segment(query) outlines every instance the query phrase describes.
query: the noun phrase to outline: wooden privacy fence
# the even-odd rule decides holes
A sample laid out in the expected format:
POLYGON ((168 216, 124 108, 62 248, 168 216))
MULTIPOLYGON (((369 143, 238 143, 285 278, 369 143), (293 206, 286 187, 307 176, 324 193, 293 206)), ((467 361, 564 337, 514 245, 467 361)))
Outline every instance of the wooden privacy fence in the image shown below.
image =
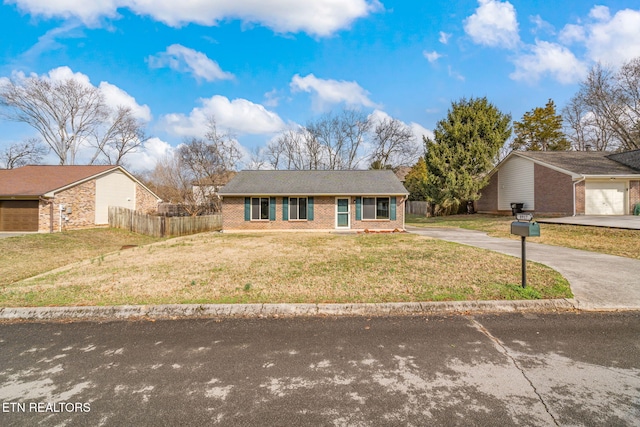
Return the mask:
POLYGON ((424 201, 405 201, 405 214, 412 214, 417 215, 428 216, 429 212, 429 206, 428 202, 424 201))
POLYGON ((201 232, 220 230, 222 227, 222 217, 220 214, 191 217, 172 217, 156 216, 144 214, 126 208, 110 206, 108 209, 108 221, 110 227, 125 229, 138 233, 156 237, 162 237, 179 236, 193 234, 201 232))

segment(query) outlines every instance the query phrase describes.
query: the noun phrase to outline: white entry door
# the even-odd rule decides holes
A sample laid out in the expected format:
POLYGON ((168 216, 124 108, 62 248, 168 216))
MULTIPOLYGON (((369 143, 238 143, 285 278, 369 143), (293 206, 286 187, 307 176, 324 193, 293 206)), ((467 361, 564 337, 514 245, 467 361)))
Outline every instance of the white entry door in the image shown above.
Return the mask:
POLYGON ((625 215, 625 194, 626 184, 623 182, 613 182, 587 182, 585 186, 585 214, 590 215, 625 215))
POLYGON ((336 228, 341 229, 350 229, 350 207, 349 198, 336 198, 336 228))

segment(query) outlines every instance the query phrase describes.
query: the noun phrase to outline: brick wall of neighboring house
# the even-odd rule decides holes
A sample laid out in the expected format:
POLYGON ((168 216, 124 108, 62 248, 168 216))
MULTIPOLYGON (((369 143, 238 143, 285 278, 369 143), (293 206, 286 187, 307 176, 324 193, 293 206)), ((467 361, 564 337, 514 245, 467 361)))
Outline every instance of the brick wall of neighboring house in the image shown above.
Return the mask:
POLYGON ((157 212, 158 202, 157 198, 144 188, 140 184, 136 183, 136 211, 147 214, 152 214, 157 212))
POLYGON ((546 214, 569 215, 573 215, 573 182, 571 176, 554 170, 538 164, 534 164, 534 183, 535 212, 546 214))
MULTIPOLYGON (((314 201, 314 219, 310 221, 303 220, 299 221, 293 220, 283 221, 282 205, 283 197, 276 197, 276 221, 244 221, 244 197, 225 197, 222 204, 223 230, 334 230, 336 223, 336 198, 315 196, 314 201)), ((403 229, 404 205, 402 197, 397 197, 396 220, 357 221, 356 218, 354 197, 350 197, 351 229, 390 230, 403 229)))
POLYGON ((586 205, 585 198, 586 193, 585 188, 585 181, 582 181, 575 184, 576 210, 576 215, 584 215, 586 210, 585 203, 586 205))
POLYGON ((481 190, 481 195, 480 199, 476 201, 475 206, 476 211, 480 213, 498 213, 498 173, 494 173, 490 178, 488 185, 481 190))
POLYGON ((629 214, 633 214, 635 205, 640 203, 640 180, 631 180, 629 183, 629 214))
MULTIPOLYGON (((67 208, 71 207, 71 213, 67 213, 66 208, 62 215, 68 217, 62 220, 62 230, 66 230, 91 227, 95 226, 95 207, 96 185, 95 180, 91 180, 70 188, 56 194, 53 200, 53 232, 60 231, 60 205, 64 205, 67 208)), ((44 232, 50 232, 50 208, 48 204, 41 202, 39 216, 40 214, 39 231, 44 232)))

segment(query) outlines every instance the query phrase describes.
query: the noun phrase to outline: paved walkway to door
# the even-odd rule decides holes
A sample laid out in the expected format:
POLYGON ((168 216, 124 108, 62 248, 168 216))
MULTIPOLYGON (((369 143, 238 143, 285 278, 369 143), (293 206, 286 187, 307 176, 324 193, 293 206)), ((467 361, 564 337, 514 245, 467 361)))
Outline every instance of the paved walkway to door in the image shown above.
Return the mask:
MULTIPOLYGON (((564 276, 569 282, 578 308, 610 310, 615 309, 640 309, 640 260, 633 259, 544 244, 527 242, 527 260, 538 262, 554 269, 564 276)), ((521 242, 518 240, 490 237, 484 232, 454 228, 413 227, 407 226, 407 231, 420 235, 482 248, 518 257, 521 252, 521 242)))
POLYGON ((560 224, 564 224, 601 227, 629 229, 636 229, 640 230, 640 216, 605 216, 582 215, 578 216, 574 216, 557 218, 540 219, 536 219, 539 223, 560 224))

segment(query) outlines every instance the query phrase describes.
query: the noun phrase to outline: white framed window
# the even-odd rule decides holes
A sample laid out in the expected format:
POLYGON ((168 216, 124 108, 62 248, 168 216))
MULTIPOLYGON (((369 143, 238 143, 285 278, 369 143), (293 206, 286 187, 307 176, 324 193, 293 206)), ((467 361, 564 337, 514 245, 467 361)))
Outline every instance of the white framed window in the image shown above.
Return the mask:
POLYGON ((362 220, 371 220, 390 219, 390 197, 363 197, 362 202, 362 220))
POLYGON ((289 200, 289 220, 307 220, 307 198, 297 197, 290 197, 289 200))
POLYGON ((259 198, 251 198, 251 220, 269 220, 270 201, 268 197, 261 197, 263 198, 257 197, 259 198))

